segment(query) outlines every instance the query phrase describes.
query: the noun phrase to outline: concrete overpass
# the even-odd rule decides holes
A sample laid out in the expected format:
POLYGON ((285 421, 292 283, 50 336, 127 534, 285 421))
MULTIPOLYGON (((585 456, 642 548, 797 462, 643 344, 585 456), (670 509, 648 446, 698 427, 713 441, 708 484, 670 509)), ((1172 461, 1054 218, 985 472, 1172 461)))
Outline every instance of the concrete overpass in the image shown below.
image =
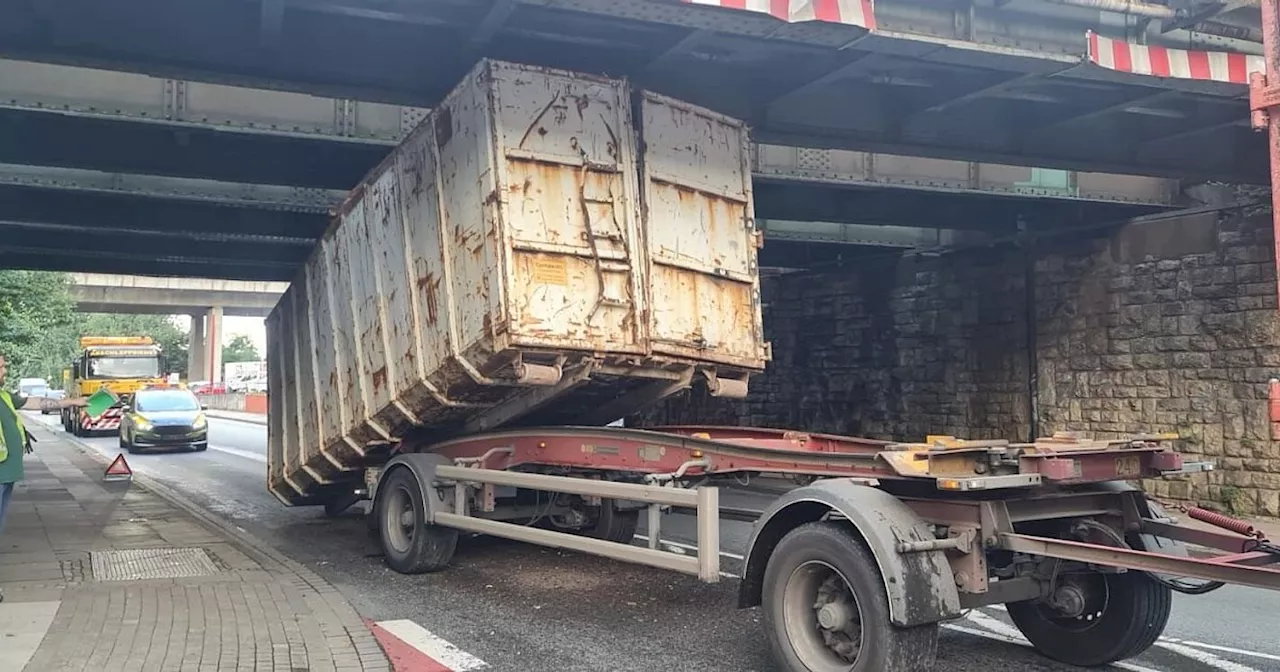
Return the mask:
POLYGON ((793 262, 797 248, 879 238, 849 232, 864 225, 966 230, 1001 238, 1026 228, 1056 229, 1198 204, 1186 194, 1184 180, 1265 181, 1265 144, 1248 133, 1244 85, 1230 76, 1144 76, 1123 70, 1092 49, 1087 31, 1118 40, 1148 27, 1151 46, 1247 51, 1258 45, 1119 14, 1040 0, 962 3, 885 0, 854 16, 777 15, 664 0, 533 0, 392 2, 375 12, 356 0, 236 0, 214 10, 201 6, 141 0, 110 4, 64 0, 26 13, 22 2, 0 6, 0 52, 17 59, 0 65, 0 266, 288 281, 326 225, 326 212, 480 55, 631 76, 636 82, 749 120, 757 133, 755 206, 762 220, 830 223, 840 230, 804 238, 804 227, 789 227, 763 254, 793 262))
POLYGON ((73 273, 72 293, 81 312, 180 314, 196 315, 213 307, 220 307, 224 315, 266 317, 287 287, 287 282, 257 282, 188 278, 173 278, 85 273, 73 273))
POLYGON ((272 282, 248 282, 210 279, 172 278, 84 273, 74 273, 72 292, 78 309, 84 312, 183 314, 191 316, 191 325, 188 364, 188 379, 220 381, 222 377, 221 345, 222 339, 222 318, 227 315, 266 317, 286 288, 288 283, 272 282))

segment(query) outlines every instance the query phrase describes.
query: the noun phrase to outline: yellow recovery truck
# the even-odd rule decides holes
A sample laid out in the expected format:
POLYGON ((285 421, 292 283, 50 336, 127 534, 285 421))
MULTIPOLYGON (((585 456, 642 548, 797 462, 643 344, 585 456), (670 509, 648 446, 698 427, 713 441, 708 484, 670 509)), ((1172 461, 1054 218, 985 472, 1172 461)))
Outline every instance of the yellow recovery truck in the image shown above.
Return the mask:
POLYGON ((68 397, 87 397, 104 388, 117 397, 117 402, 97 417, 91 417, 85 408, 63 408, 61 413, 63 428, 79 437, 97 433, 114 433, 118 431, 124 405, 128 403, 134 392, 145 387, 164 384, 161 349, 150 337, 82 337, 80 341, 81 353, 64 372, 64 388, 68 397))

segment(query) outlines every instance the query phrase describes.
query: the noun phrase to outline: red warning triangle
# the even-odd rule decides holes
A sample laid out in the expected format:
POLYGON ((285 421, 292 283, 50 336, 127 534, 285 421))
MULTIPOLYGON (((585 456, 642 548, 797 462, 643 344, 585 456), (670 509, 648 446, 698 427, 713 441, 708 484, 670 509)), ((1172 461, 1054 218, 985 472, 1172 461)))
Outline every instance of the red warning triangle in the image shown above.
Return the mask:
POLYGON ((130 478, 133 472, 126 461, 123 452, 117 456, 104 473, 104 477, 125 478, 130 478))

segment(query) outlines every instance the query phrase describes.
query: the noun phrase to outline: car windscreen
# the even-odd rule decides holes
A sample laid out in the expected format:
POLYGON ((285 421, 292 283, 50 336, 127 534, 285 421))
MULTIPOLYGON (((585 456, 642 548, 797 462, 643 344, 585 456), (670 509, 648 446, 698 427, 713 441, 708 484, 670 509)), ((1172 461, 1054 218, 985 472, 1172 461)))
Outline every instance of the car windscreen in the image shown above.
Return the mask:
POLYGON ((139 412, 193 411, 199 410, 200 404, 190 392, 176 390, 174 391, 154 391, 140 392, 135 395, 134 408, 139 412))
POLYGON ((90 358, 89 363, 90 378, 98 378, 129 379, 134 378, 155 378, 159 376, 160 370, 159 358, 153 357, 106 357, 90 358))

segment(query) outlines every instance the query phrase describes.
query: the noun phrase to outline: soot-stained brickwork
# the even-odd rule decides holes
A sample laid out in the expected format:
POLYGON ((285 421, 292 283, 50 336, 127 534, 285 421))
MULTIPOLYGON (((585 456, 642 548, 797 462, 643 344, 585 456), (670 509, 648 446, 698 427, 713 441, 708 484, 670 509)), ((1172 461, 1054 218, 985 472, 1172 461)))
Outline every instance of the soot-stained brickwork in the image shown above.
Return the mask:
POLYGON ((752 380, 751 395, 743 401, 714 400, 695 391, 631 420, 635 424, 708 423, 782 427, 917 441, 928 434, 1023 440, 1035 429, 1042 435, 1065 429, 1104 437, 1144 431, 1179 431, 1188 455, 1218 461, 1217 473, 1146 485, 1156 496, 1199 501, 1242 512, 1280 515, 1280 443, 1270 440, 1266 381, 1280 374, 1280 333, 1269 214, 1247 217, 1236 214, 1204 215, 1132 225, 1117 231, 1039 242, 1033 254, 1012 246, 965 251, 934 258, 881 257, 841 270, 784 274, 762 280, 766 335, 773 342, 774 360, 765 374, 752 380))

